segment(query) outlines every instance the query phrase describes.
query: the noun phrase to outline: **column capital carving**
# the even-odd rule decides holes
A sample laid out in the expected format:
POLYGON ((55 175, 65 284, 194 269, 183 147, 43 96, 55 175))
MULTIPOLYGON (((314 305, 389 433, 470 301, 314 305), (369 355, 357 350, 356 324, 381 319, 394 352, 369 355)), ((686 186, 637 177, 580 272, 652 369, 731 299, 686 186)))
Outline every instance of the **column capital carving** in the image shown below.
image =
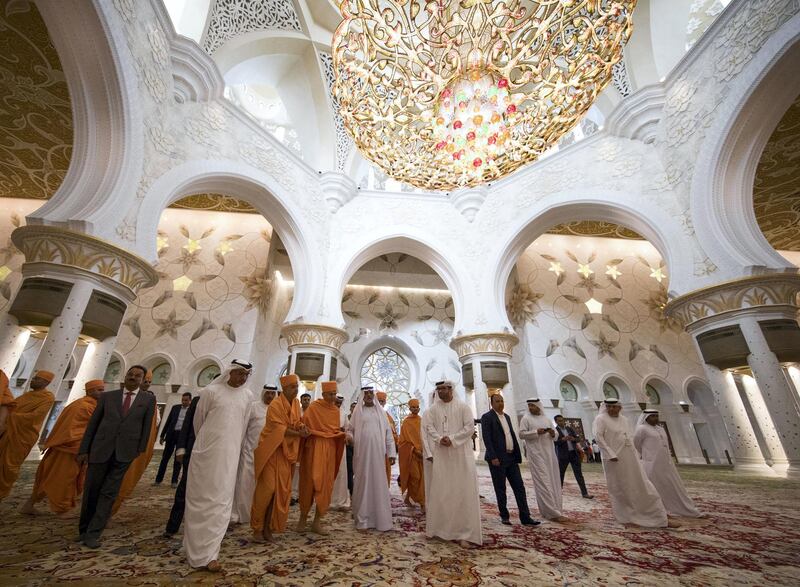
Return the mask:
POLYGON ((676 319, 686 328, 716 317, 723 317, 738 311, 757 308, 780 310, 778 309, 797 311, 800 307, 800 275, 793 273, 770 273, 727 281, 687 293, 668 302, 664 309, 665 315, 676 319))
POLYGON ((481 333, 479 334, 471 334, 454 337, 450 343, 450 347, 458 354, 459 360, 472 355, 481 354, 495 354, 511 356, 514 347, 519 341, 518 337, 512 333, 481 333))
POLYGON ((294 324, 285 324, 281 330, 281 336, 286 339, 289 349, 299 345, 306 345, 323 346, 338 351, 341 347, 348 339, 349 335, 345 330, 331 326, 326 325, 299 323, 294 324))
POLYGON ((115 281, 127 287, 135 293, 142 288, 154 286, 159 280, 156 271, 146 260, 103 239, 59 227, 44 225, 28 225, 17 228, 11 235, 13 243, 25 256, 26 263, 42 263, 64 267, 73 267, 87 271, 115 281))

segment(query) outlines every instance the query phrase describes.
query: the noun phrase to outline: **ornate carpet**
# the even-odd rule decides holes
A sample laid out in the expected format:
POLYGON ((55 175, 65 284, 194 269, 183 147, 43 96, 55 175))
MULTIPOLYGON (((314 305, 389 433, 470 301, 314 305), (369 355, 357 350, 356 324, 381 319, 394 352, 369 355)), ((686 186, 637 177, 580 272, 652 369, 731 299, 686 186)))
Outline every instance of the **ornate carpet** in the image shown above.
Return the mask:
MULTIPOLYGON (((0 504, 0 585, 254 585, 404 585, 423 586, 526 585, 800 585, 800 513, 796 508, 800 490, 798 483, 760 478, 738 478, 732 471, 707 468, 681 468, 689 491, 710 519, 689 521, 678 530, 636 530, 623 528, 613 520, 601 470, 596 464, 583 467, 594 500, 582 500, 569 471, 565 488, 565 513, 575 521, 570 524, 545 523, 535 528, 519 526, 512 507, 512 527, 500 525, 487 468, 479 467, 482 507, 484 546, 466 548, 424 538, 424 516, 403 506, 397 487, 393 487, 394 532, 355 532, 347 512, 329 513, 330 536, 286 532, 272 545, 251 543, 248 528, 234 527, 225 538, 220 559, 226 568, 223 576, 190 569, 182 556, 180 537, 168 541, 160 536, 174 495, 168 485, 152 487, 156 461, 104 535, 102 548, 94 552, 73 541, 77 532, 77 512, 66 518, 56 517, 41 503, 42 515, 32 518, 16 512, 30 491, 36 465, 27 463, 13 493, 0 504)), ((529 487, 529 502, 535 515, 535 500, 529 487)), ((298 516, 296 506, 289 519, 292 525, 298 516)), ((522 473, 530 487, 528 471, 522 473)))

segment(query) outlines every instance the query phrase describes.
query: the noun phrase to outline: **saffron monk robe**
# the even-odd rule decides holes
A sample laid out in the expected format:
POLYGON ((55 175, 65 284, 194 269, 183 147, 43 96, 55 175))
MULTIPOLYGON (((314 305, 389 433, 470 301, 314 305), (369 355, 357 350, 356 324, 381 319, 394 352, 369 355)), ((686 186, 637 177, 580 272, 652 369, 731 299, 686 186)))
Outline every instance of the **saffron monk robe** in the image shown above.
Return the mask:
MULTIPOLYGON (((397 432, 397 427, 396 423, 391 415, 388 411, 385 411, 388 423, 394 440, 395 448, 395 452, 397 452, 399 438, 397 432)), ((388 397, 386 392, 381 391, 376 391, 375 397, 380 405, 385 409, 388 397)), ((391 469, 392 465, 388 456, 386 458, 386 467, 387 483, 391 488, 391 469)))
POLYGON ((9 387, 9 380, 4 371, 0 368, 0 438, 2 438, 5 432, 8 415, 16 407, 16 401, 9 387))
POLYGON ((412 502, 419 504, 423 512, 425 511, 425 499, 423 461, 423 451, 421 431, 420 403, 418 399, 411 399, 408 403, 411 414, 403 420, 398 443, 400 478, 401 491, 404 495, 404 503, 408 506, 412 506, 412 502))
POLYGON ((256 484, 251 511, 250 521, 254 540, 259 542, 272 540, 273 533, 283 532, 286 528, 291 495, 293 468, 298 458, 300 439, 308 436, 308 431, 302 422, 300 414, 300 404, 297 397, 300 381, 298 375, 290 374, 280 378, 283 392, 273 400, 268 409, 266 422, 259 439, 259 443, 254 453, 256 484))
MULTIPOLYGON (((148 440, 147 449, 136 457, 127 469, 112 509, 112 516, 116 514, 124 501, 129 497, 138 483, 148 466, 152 458, 156 441, 158 437, 158 411, 151 420, 151 428, 148 440)), ((154 395, 149 389, 152 383, 153 372, 148 369, 140 386, 139 391, 154 395)))
POLYGON ((80 444, 89 421, 97 405, 97 401, 104 390, 103 380, 90 380, 85 385, 86 395, 72 402, 63 409, 45 442, 41 444, 45 450, 44 456, 38 466, 31 496, 21 508, 21 514, 35 515, 39 513, 33 506, 46 497, 51 511, 60 515, 66 514, 78 504, 78 499, 82 492, 87 468, 78 464, 77 455, 80 444))
POLYGON ((300 517, 296 528, 297 532, 304 532, 312 502, 316 504, 315 516, 311 528, 312 532, 323 535, 328 533, 322 528, 321 521, 329 509, 335 481, 344 451, 345 441, 345 433, 340 424, 340 413, 336 403, 337 385, 335 381, 321 383, 323 397, 311 403, 303 415, 303 422, 310 434, 300 442, 300 474, 299 493, 300 517))
POLYGON ((19 474, 20 467, 38 440, 43 423, 54 403, 54 395, 46 388, 54 378, 54 373, 39 369, 31 378, 29 391, 23 394, 15 400, 13 409, 8 413, 5 425, 5 432, 0 439, 0 501, 8 495, 19 474))

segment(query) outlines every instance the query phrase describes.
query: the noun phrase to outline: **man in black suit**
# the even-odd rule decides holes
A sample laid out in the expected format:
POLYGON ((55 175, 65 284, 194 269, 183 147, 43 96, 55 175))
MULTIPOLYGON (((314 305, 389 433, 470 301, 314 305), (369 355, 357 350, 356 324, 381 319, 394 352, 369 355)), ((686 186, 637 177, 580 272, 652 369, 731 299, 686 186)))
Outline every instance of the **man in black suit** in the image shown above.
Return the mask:
POLYGON ((175 493, 173 505, 163 534, 164 538, 171 538, 180 528, 184 516, 186 487, 189 462, 195 439, 195 433, 193 420, 200 397, 198 395, 191 400, 184 422, 176 442, 176 461, 182 464, 183 472, 175 493))
MULTIPOLYGON (((165 446, 154 483, 154 485, 158 485, 163 481, 168 465, 173 453, 179 435, 184 425, 186 425, 186 418, 192 398, 192 394, 187 392, 182 394, 181 403, 173 406, 162 429, 160 437, 160 443, 165 446)), ((174 489, 177 485, 181 469, 181 462, 175 458, 173 468, 171 481, 171 485, 174 489)))
POLYGON ((488 462, 502 523, 506 525, 511 525, 509 512, 507 508, 506 481, 510 484, 514 494, 519 512, 520 521, 524 525, 534 526, 541 523, 531 518, 527 502, 526 493, 519 466, 521 462, 521 450, 509 416, 504 413, 504 399, 500 393, 491 396, 491 410, 481 416, 481 432, 485 448, 485 460, 488 462))
POLYGON ((556 429, 558 436, 554 441, 559 464, 561 483, 563 487, 565 473, 568 466, 571 466, 583 498, 590 499, 594 497, 588 493, 582 473, 580 456, 578 452, 577 447, 579 440, 578 436, 571 427, 567 426, 565 420, 561 415, 555 416, 556 429))
POLYGON ((147 369, 136 364, 127 371, 122 389, 107 392, 102 395, 84 433, 77 457, 79 465, 88 463, 79 524, 80 539, 88 548, 98 548, 100 536, 105 528, 125 474, 132 461, 147 448, 152 422, 156 408, 156 399, 153 394, 140 391, 147 369))

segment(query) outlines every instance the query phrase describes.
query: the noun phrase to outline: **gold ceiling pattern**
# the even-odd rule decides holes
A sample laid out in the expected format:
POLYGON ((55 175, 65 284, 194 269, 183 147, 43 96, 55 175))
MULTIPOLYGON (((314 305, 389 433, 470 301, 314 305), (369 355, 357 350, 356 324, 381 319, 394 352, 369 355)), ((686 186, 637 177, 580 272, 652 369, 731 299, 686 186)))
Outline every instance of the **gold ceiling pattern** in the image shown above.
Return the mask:
MULTIPOLYGON (((0 196, 46 200, 56 192, 66 174, 72 151, 73 130, 70 98, 60 62, 39 12, 32 2, 0 0, 0 103, 0 196)), ((760 225, 769 242, 777 249, 800 250, 800 97, 779 123, 766 147, 757 171, 754 189, 754 207, 760 225)), ((227 195, 204 193, 188 196, 174 203, 173 208, 226 212, 257 213, 249 203, 227 195)), ((640 239, 639 234, 618 225, 596 221, 580 221, 555 226, 548 232, 555 234, 640 239)))
POLYGON ((754 209, 760 228, 772 246, 780 250, 800 251, 800 95, 786 112, 772 134, 763 152, 757 168, 753 191, 754 209))

